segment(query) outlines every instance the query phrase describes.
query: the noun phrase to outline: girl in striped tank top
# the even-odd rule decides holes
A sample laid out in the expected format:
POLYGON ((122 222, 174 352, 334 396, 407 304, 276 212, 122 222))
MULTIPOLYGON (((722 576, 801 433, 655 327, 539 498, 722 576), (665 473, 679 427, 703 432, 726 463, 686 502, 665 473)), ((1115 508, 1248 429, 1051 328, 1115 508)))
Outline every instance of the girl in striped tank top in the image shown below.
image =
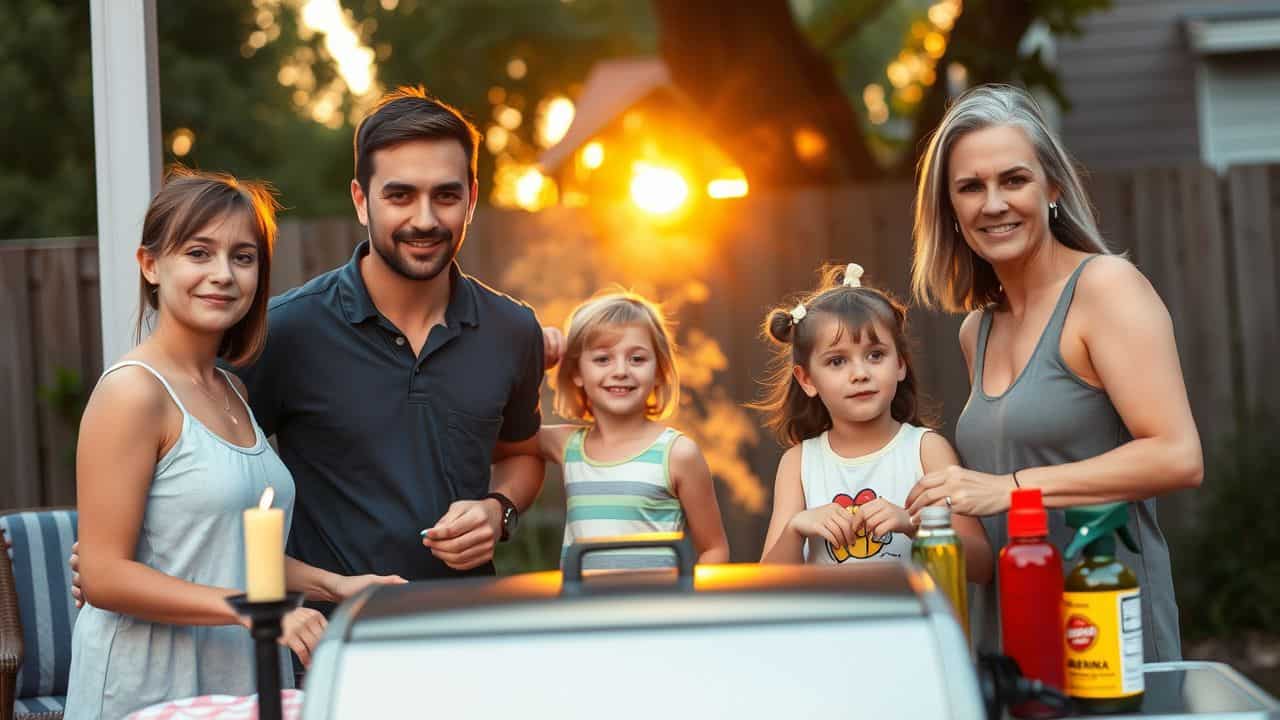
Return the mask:
MULTIPOLYGON (((905 509, 908 493, 926 472, 958 463, 954 450, 942 436, 922 426, 907 340, 905 308, 884 292, 861 285, 861 266, 827 267, 822 285, 791 309, 777 309, 770 313, 764 329, 780 346, 768 397, 755 406, 767 412, 768 424, 790 448, 783 454, 777 473, 773 511, 761 562, 837 564, 867 560, 908 560, 917 525, 905 509)), ((989 582, 992 570, 991 550, 983 528, 975 518, 955 514, 953 524, 963 543, 970 582, 989 582)))
MULTIPOLYGON (((728 562, 729 551, 709 468, 695 442, 662 422, 678 407, 679 385, 670 338, 660 310, 644 298, 630 293, 610 293, 582 303, 570 316, 564 355, 557 370, 555 411, 562 417, 587 421, 589 425, 544 426, 538 435, 542 456, 562 465, 567 503, 564 548, 576 539, 656 532, 688 532, 696 548, 699 563, 728 562)), ((588 569, 633 569, 674 566, 674 559, 669 553, 623 550, 588 554, 583 565, 588 569)))

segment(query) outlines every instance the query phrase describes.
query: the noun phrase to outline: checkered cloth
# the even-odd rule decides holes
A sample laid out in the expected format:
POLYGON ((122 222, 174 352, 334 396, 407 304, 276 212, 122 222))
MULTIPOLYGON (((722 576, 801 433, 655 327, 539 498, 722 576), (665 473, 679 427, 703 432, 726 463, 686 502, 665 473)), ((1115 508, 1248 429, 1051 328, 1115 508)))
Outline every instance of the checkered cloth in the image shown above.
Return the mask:
MULTIPOLYGON (((248 696, 210 695, 172 701, 151 706, 128 715, 128 720, 252 720, 258 719, 257 694, 248 696)), ((301 716, 304 695, 302 691, 289 689, 282 691, 282 713, 284 720, 298 720, 301 716)))

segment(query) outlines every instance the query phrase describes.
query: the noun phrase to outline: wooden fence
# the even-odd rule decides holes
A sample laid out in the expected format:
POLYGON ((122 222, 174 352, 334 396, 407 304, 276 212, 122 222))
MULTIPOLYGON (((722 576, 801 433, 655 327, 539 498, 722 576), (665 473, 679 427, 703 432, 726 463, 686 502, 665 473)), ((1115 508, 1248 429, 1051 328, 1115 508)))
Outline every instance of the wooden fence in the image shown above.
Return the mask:
MULTIPOLYGON (((1280 165, 1236 167, 1221 176, 1197 166, 1098 174, 1088 180, 1105 236, 1134 260, 1158 290, 1172 315, 1189 393, 1206 450, 1253 412, 1280 417, 1280 378, 1269 365, 1280 355, 1276 277, 1280 275, 1280 165)), ((679 322, 700 328, 715 340, 730 364, 715 379, 732 399, 752 400, 769 355, 757 334, 764 311, 790 293, 810 287, 819 262, 856 260, 867 268, 869 278, 905 298, 910 264, 912 188, 904 185, 810 189, 775 195, 758 195, 718 206, 719 223, 702 240, 712 253, 700 277, 710 295, 679 322)), ((92 237, 0 244, 0 477, 0 508, 74 503, 73 439, 74 390, 58 372, 70 370, 88 384, 101 372, 96 247, 92 237)), ((489 209, 479 212, 463 251, 463 267, 484 281, 537 303, 548 291, 576 285, 565 277, 515 278, 510 271, 521 255, 549 242, 586 251, 607 230, 586 210, 557 209, 535 215, 489 209)), ((272 289, 279 292, 346 261, 364 229, 346 219, 282 222, 272 289)), ((956 340, 959 318, 916 311, 917 370, 927 392, 940 403, 948 431, 967 398, 967 378, 956 340)), ((768 515, 725 508, 733 540, 757 549, 768 515)), ((762 434, 760 443, 744 452, 744 459, 768 487, 780 449, 762 434)), ((1178 527, 1182 500, 1172 498, 1164 521, 1178 527)))

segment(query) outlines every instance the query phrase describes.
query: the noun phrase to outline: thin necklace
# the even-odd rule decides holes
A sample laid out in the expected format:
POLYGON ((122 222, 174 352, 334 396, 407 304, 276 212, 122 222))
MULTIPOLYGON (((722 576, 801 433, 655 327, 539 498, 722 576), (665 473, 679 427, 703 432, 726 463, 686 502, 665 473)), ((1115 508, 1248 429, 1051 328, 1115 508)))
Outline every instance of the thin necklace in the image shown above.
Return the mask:
MULTIPOLYGON (((224 376, 223 400, 224 398, 224 411, 234 424, 239 425, 238 420, 232 412, 229 400, 229 392, 227 386, 228 382, 224 376)), ((216 398, 193 377, 188 377, 198 389, 216 405, 216 398)))

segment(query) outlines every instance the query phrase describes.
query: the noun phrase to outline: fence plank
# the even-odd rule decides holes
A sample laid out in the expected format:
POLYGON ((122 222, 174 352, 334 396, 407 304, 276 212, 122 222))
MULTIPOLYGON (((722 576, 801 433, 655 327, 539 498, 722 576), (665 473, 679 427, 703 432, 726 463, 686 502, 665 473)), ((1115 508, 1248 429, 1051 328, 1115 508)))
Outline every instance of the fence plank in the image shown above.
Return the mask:
MULTIPOLYGON (((1234 384, 1230 353, 1223 351, 1231 345, 1231 319, 1228 300, 1227 257, 1217 178, 1210 170, 1197 166, 1176 168, 1168 177, 1173 182, 1159 203, 1170 222, 1160 243, 1147 238, 1148 253, 1159 253, 1164 262, 1155 262, 1166 275, 1166 287, 1176 288, 1178 304, 1170 307, 1182 370, 1193 414, 1204 447, 1216 447, 1224 434, 1234 428, 1234 384)), ((1174 534, 1195 525, 1198 492, 1184 491, 1159 498, 1162 522, 1174 534)))
POLYGON ((1277 266, 1276 247, 1271 219, 1269 176, 1265 166, 1233 167, 1228 174, 1231 220, 1231 242, 1234 258, 1236 304, 1239 312, 1243 386, 1246 390, 1243 409, 1249 412, 1267 412, 1273 417, 1280 417, 1280 384, 1272 366, 1280 353, 1280 335, 1277 330, 1276 311, 1278 304, 1274 271, 1277 266))
MULTIPOLYGON (((1274 262, 1273 277, 1280 278, 1280 165, 1270 165, 1268 174, 1271 193, 1267 203, 1270 208, 1270 231, 1269 246, 1274 262)), ((1280 318, 1280 292, 1276 292, 1276 304, 1274 308, 1275 316, 1280 318)))
POLYGON ((832 247, 829 231, 828 209, 829 195, 823 188, 806 188, 787 193, 778 205, 777 229, 779 234, 775 242, 780 251, 778 257, 779 283, 786 292, 803 290, 813 286, 817 269, 825 263, 840 260, 841 254, 838 247, 832 247))
POLYGON ((280 223, 272 260, 271 295, 275 296, 300 285, 310 278, 304 271, 304 235, 307 225, 297 222, 280 223))
MULTIPOLYGON (((1273 277, 1280 278, 1280 165, 1270 165, 1268 174, 1271 193, 1267 203, 1270 208, 1270 231, 1269 246, 1274 262, 1273 277)), ((1280 292, 1276 292, 1276 304, 1274 308, 1275 316, 1280 318, 1280 292)))
POLYGON ((459 255, 459 262, 465 272, 494 287, 502 287, 501 278, 495 275, 492 268, 492 257, 495 251, 493 242, 475 242, 476 237, 495 239, 505 235, 503 224, 506 215, 494 212, 487 208, 479 208, 476 212, 473 221, 459 255))
POLYGON ((1094 204, 1100 233, 1107 244, 1114 252, 1121 253, 1129 252, 1131 258, 1136 262, 1140 262, 1134 255, 1134 187, 1133 174, 1129 172, 1106 172, 1088 176, 1088 192, 1094 204))
POLYGON ((1183 311, 1186 334, 1177 337, 1180 358, 1184 358, 1184 372, 1188 386, 1195 390, 1193 407, 1204 444, 1215 445, 1223 432, 1233 428, 1234 403, 1234 383, 1230 353, 1223 351, 1231 346, 1231 317, 1228 299, 1229 294, 1227 238, 1224 229, 1218 178, 1210 169, 1188 166, 1180 171, 1178 205, 1181 211, 1183 232, 1177 244, 1183 249, 1179 264, 1186 303, 1183 311))
MULTIPOLYGON (((36 384, 38 388, 55 388, 58 382, 57 373, 61 370, 82 372, 82 342, 80 304, 79 264, 74 248, 59 248, 29 256, 30 276, 35 284, 32 328, 35 332, 36 384)), ((40 402, 37 410, 42 446, 42 464, 45 476, 45 485, 40 502, 47 505, 75 504, 74 451, 74 428, 46 402, 40 402)))
POLYGON ((857 262, 865 268, 871 282, 879 282, 884 268, 879 252, 880 242, 877 232, 871 197, 864 186, 842 186, 830 189, 830 219, 829 223, 831 238, 828 244, 828 259, 840 262, 857 262))
POLYGON ((99 270, 96 247, 87 247, 81 246, 76 249, 77 262, 79 270, 78 280, 79 286, 80 315, 84 320, 81 325, 82 337, 82 381, 86 393, 92 388, 104 369, 103 365, 100 306, 101 302, 98 279, 99 270))
POLYGON ((0 387, 5 400, 0 409, 0 508, 25 507, 41 504, 43 479, 40 461, 33 360, 30 293, 27 278, 27 256, 30 251, 22 248, 0 248, 0 387))
POLYGON ((911 261, 913 251, 912 228, 912 198, 909 186, 879 186, 868 189, 873 220, 873 235, 876 251, 878 274, 872 279, 876 286, 890 291, 900 298, 908 298, 911 261))
POLYGON ((304 232, 301 239, 301 246, 303 250, 303 268, 305 277, 309 279, 346 263, 363 232, 363 227, 348 218, 338 218, 318 220, 308 223, 309 230, 304 232))

